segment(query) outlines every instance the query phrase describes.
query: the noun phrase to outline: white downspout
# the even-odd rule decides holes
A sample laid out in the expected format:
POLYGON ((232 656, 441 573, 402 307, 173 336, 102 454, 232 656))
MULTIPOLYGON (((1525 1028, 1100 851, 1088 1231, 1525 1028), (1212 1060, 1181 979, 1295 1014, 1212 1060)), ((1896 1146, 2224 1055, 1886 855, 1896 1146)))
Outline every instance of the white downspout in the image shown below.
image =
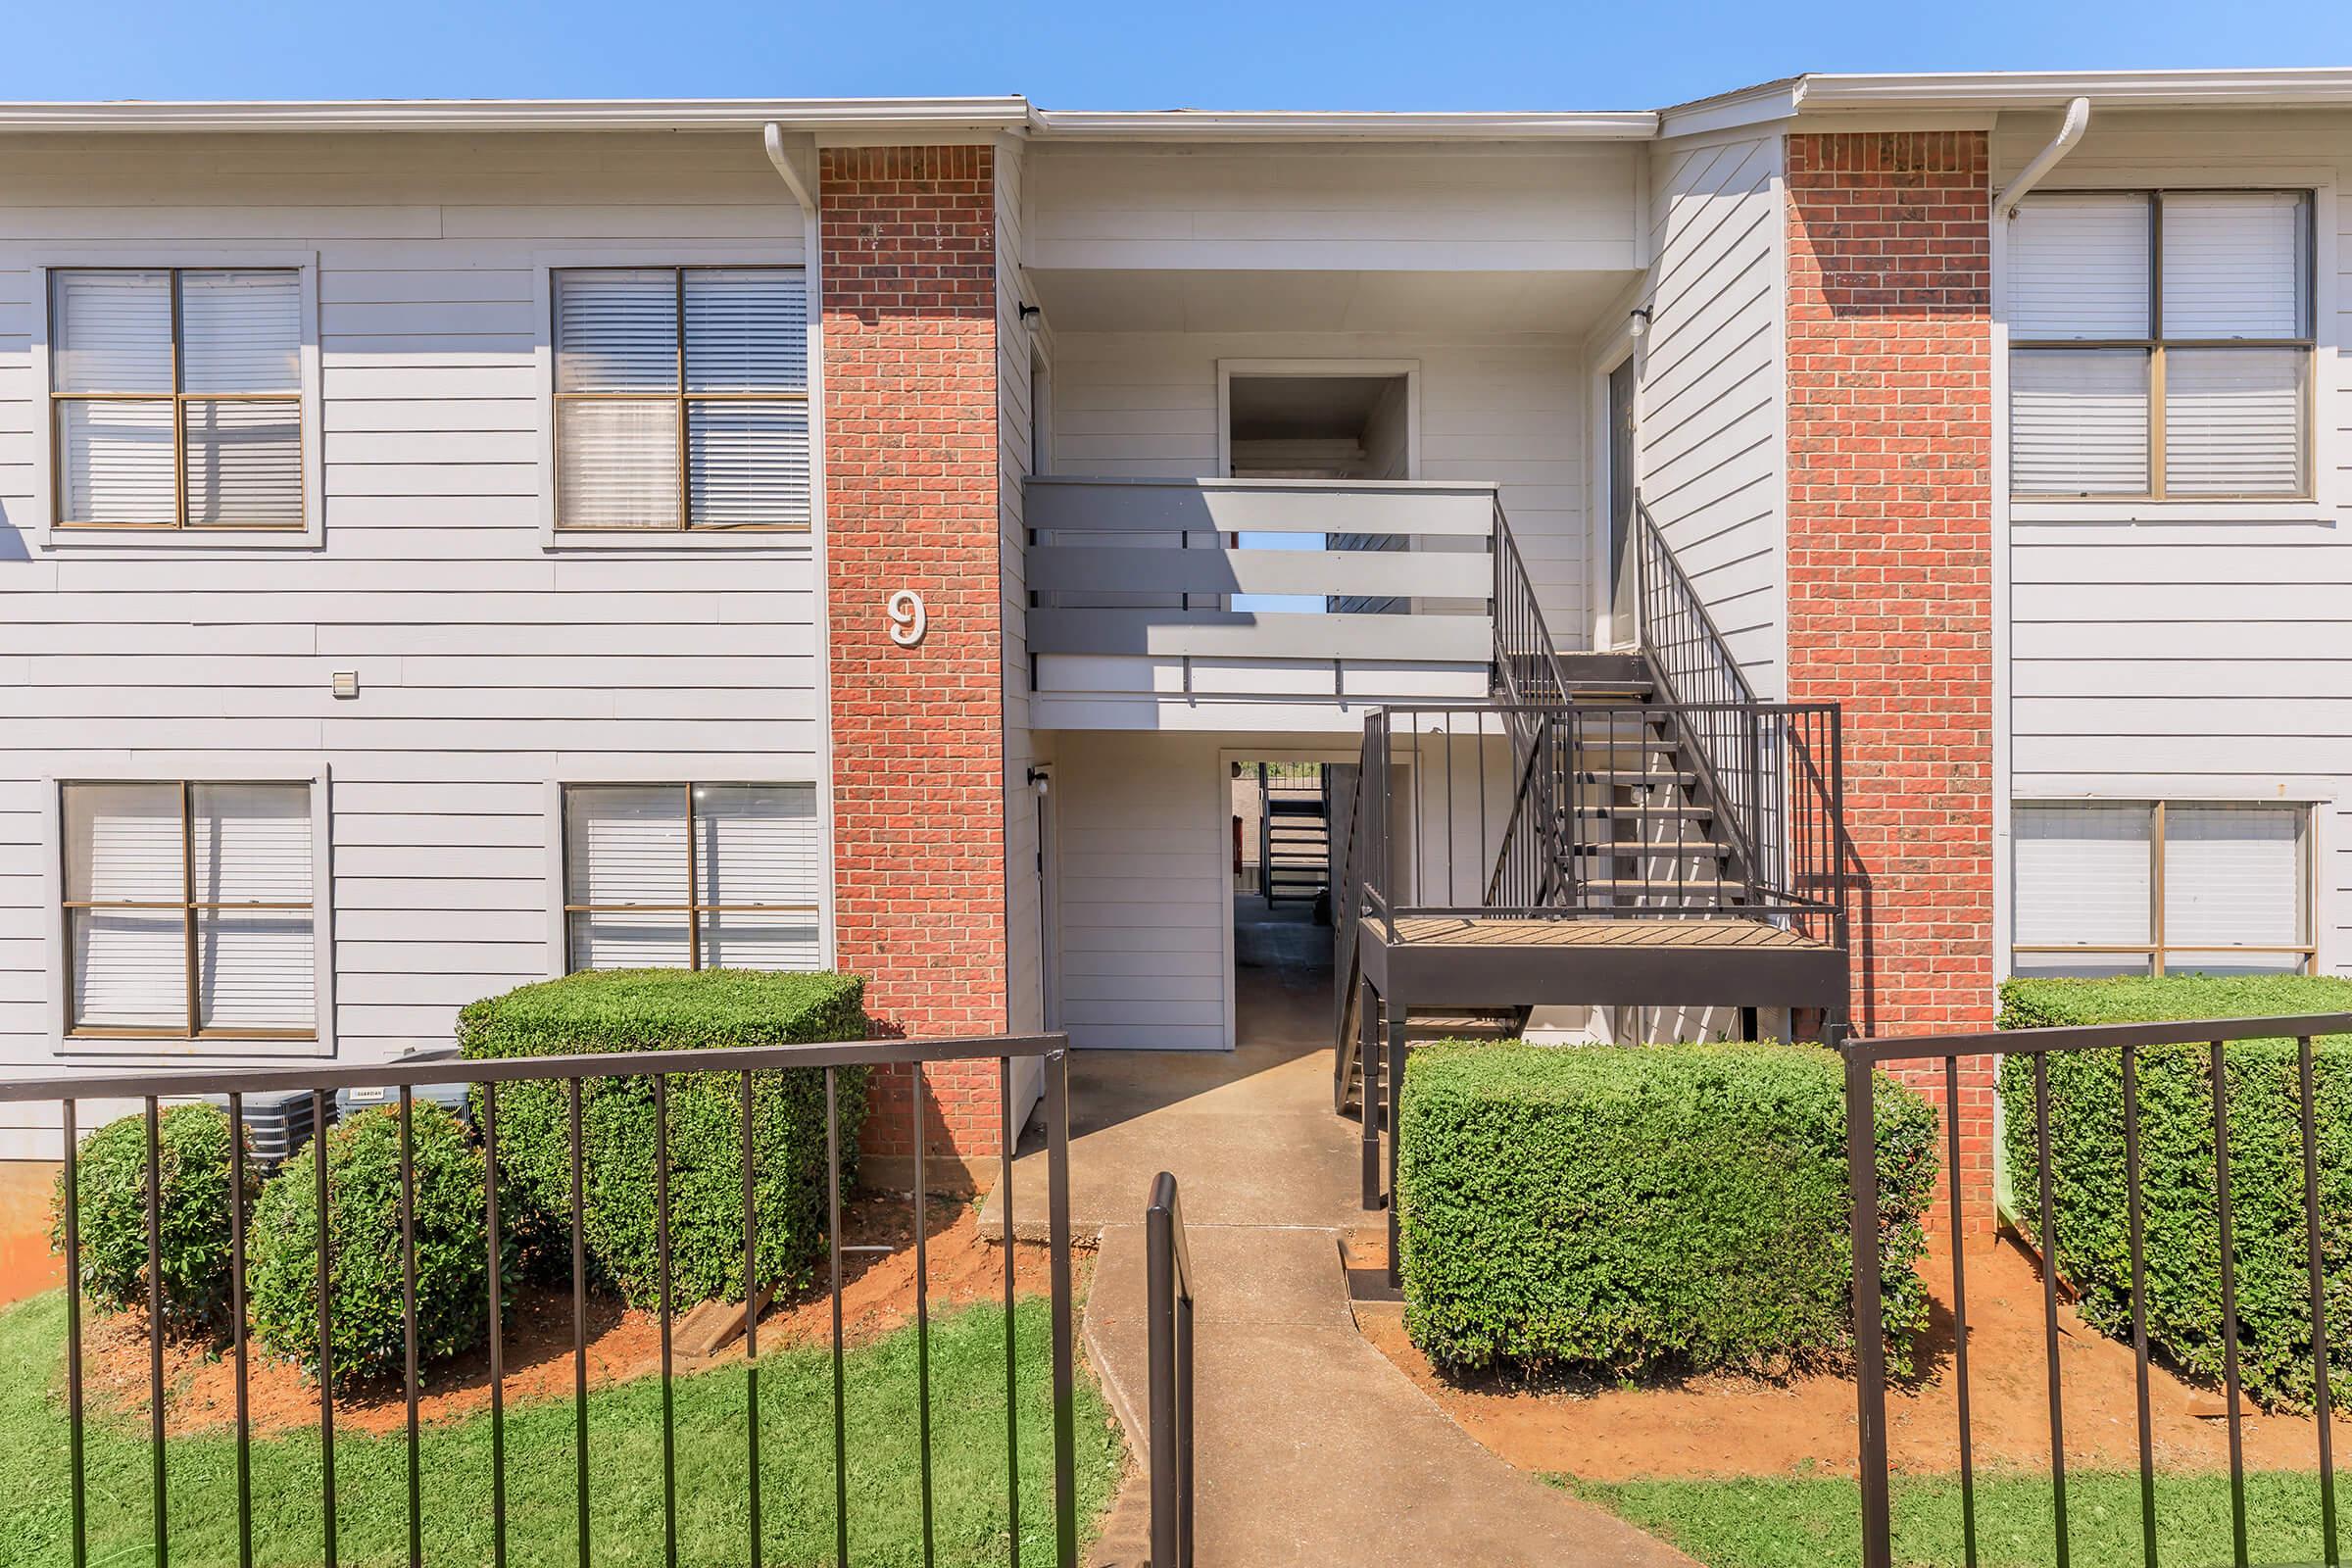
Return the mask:
POLYGON ((777 122, 769 122, 764 126, 763 145, 767 157, 805 213, 814 213, 815 206, 799 172, 785 150, 781 128, 777 122))
POLYGON ((2001 193, 1997 200, 2002 219, 2014 219, 2022 201, 2081 140, 2089 122, 2091 108, 2088 98, 2078 96, 2069 103, 2060 128, 2050 142, 2036 154, 2001 193))

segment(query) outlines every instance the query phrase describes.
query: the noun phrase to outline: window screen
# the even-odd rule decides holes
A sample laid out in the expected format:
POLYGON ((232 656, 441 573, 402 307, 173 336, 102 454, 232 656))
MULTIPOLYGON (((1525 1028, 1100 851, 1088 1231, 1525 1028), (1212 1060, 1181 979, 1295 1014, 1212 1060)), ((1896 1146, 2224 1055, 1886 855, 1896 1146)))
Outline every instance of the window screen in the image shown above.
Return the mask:
POLYGON ((312 1037, 317 1019, 312 788, 308 783, 69 783, 61 789, 69 1030, 79 1035, 312 1037))
POLYGON ((50 273, 51 389, 56 478, 53 519, 57 525, 171 529, 301 529, 304 525, 300 273, 290 269, 76 269, 50 273))
POLYGON ((564 792, 565 918, 569 968, 685 967, 817 968, 822 961, 817 927, 819 863, 815 791, 807 784, 629 784, 568 787, 564 792))
POLYGON ((2010 425, 2012 491, 2025 496, 2264 497, 2304 495, 2310 488, 2310 381, 2314 339, 2311 195, 2287 190, 2053 193, 2030 197, 2021 207, 2009 237, 2010 425))
POLYGON ((2074 802, 2021 805, 2013 811, 2013 973, 2024 975, 2198 972, 2308 972, 2314 960, 2307 808, 2271 804, 2074 802))
POLYGON ((562 529, 594 531, 805 529, 811 518, 806 284, 799 269, 637 268, 560 270, 554 274, 557 521, 562 529))

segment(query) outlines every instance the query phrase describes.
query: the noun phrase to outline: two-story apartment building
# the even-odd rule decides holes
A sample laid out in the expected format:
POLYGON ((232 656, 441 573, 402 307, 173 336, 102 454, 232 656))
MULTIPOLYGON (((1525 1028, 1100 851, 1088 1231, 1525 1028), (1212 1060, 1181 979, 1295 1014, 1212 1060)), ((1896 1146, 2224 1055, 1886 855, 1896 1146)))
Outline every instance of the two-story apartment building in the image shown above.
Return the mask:
MULTIPOLYGON (((1462 115, 1067 113, 1006 99, 826 102, 15 105, 0 119, 0 1066, 393 1054, 443 1043, 466 1001, 582 965, 838 965, 870 975, 874 1014, 904 1033, 1063 1027, 1079 1047, 1219 1051, 1237 1034, 1230 779, 1252 760, 1325 763, 1348 1042, 1385 1004, 1505 1004, 1565 1038, 1708 1028, 1912 1030, 1982 1023, 2003 973, 2152 967, 2348 969, 2341 808, 2352 695, 2338 182, 2352 163, 2352 72, 1800 77, 1655 112, 1462 115), (1434 922, 1515 931, 1543 919, 1544 971, 1463 953, 1434 922)), ((1001 1136, 995 1087, 936 1081, 940 1148, 978 1157, 1001 1136)), ((55 1128, 18 1125, 6 1153, 54 1153, 55 1128)))

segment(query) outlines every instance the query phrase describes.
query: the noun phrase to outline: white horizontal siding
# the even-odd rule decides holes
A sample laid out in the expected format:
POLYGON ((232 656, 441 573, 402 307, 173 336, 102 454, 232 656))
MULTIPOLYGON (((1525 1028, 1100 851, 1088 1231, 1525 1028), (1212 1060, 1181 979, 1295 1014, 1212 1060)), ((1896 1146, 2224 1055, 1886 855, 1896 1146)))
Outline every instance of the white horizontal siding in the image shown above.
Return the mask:
POLYGON ((1056 736, 1054 779, 1058 875, 1060 1019, 1076 1046, 1095 1048, 1214 1050, 1226 1046, 1225 955, 1233 909, 1229 874, 1230 839, 1214 737, 1070 731, 1056 736))
POLYGON ((1775 696, 1784 688, 1783 436, 1782 139, 1765 137, 1661 148, 1653 159, 1653 324, 1641 350, 1640 437, 1637 467, 1643 500, 1760 696, 1775 696))
POLYGON ((1055 146, 1035 148, 1029 157, 1029 265, 1035 269, 1400 270, 1414 270, 1623 269, 1633 267, 1636 151, 1625 146, 1426 148, 1397 149, 1358 145, 1232 149, 1055 146))
POLYGON ((540 532, 533 266, 548 252, 600 249, 660 261, 668 248, 739 242, 746 259, 801 262, 803 223, 754 138, 686 137, 188 137, 149 146, 97 138, 13 138, 0 149, 0 1072, 47 1062, 39 778, 136 767, 306 772, 322 760, 332 772, 338 1049, 355 1060, 445 1040, 458 1005, 548 972, 548 781, 603 777, 812 778, 822 736, 814 618, 818 589, 806 543, 713 550, 657 543, 625 555, 548 553, 540 532), (108 257, 136 262, 139 242, 297 243, 318 249, 326 548, 318 553, 176 545, 38 552, 28 512, 41 401, 26 362, 36 262, 102 241, 108 257), (357 670, 361 697, 337 703, 327 691, 334 670, 357 670))
MULTIPOLYGON (((2317 933, 2327 970, 2352 974, 2352 683, 2351 535, 2352 407, 2341 350, 2352 240, 2337 200, 2334 231, 2321 235, 2321 349, 2315 461, 2330 504, 2281 519, 2203 502, 2086 511, 2079 521, 2010 521, 2006 612, 2010 798, 2016 800, 2089 795, 2146 799, 2278 798, 2321 800, 2317 933)), ((2051 181, 2052 187, 2161 184, 2179 187, 2333 183, 2352 163, 2352 122, 2343 118, 2202 112, 2102 114, 2051 181)), ((2054 130, 2055 115, 2004 115, 1992 138, 1994 186, 2012 177, 2054 130)), ((2029 516, 2060 515, 2042 503, 2029 516)))

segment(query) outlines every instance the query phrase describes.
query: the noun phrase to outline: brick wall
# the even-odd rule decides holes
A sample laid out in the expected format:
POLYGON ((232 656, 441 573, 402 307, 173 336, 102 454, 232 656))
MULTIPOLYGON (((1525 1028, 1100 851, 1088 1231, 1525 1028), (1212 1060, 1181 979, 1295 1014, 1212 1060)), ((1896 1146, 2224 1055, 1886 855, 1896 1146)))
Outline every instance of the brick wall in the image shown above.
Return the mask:
MULTIPOLYGON (((1989 239, 1986 136, 1958 131, 1792 135, 1788 142, 1788 474, 1789 698, 1843 704, 1847 821, 1860 872, 1852 1024, 1861 1033, 1884 1035, 1988 1027, 1994 968, 1992 942, 1989 239)), ((1963 1175, 1971 1200, 1989 1190, 1992 1089, 1988 1059, 1962 1063, 1963 1175)), ((1941 1065, 1920 1082, 1940 1102, 1941 1065)))
MULTIPOLYGON (((919 1036, 1001 1031, 1006 1024, 1004 803, 999 520, 993 151, 991 147, 828 148, 820 156, 827 539, 836 873, 835 915, 840 966, 868 976, 867 1005, 879 1035, 919 1036), (892 643, 885 600, 901 587, 923 595, 929 631, 913 649, 892 643)), ((929 1068, 928 1151, 977 1158, 998 1151, 998 1074, 993 1064, 929 1068)), ((879 1077, 862 1150, 888 1171, 913 1151, 912 1077, 900 1070, 879 1077)))

